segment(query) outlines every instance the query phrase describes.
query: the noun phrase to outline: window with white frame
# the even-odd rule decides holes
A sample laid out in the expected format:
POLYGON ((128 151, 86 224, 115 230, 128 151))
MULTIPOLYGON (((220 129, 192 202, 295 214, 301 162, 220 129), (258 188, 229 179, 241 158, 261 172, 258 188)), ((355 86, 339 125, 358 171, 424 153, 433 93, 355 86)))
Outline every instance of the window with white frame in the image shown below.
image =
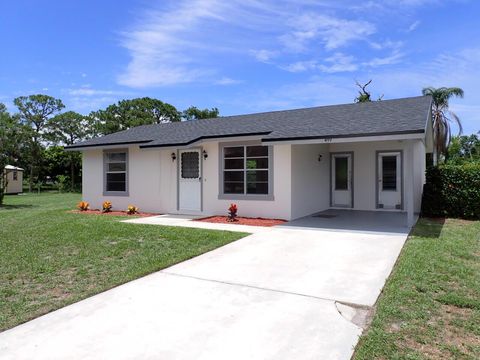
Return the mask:
POLYGON ((232 146, 223 148, 223 194, 240 194, 265 195, 269 194, 270 169, 269 146, 254 145, 256 146, 232 146))
POLYGON ((104 165, 105 173, 105 192, 113 194, 118 193, 127 193, 128 165, 128 155, 126 150, 122 150, 120 151, 110 151, 106 152, 104 157, 105 161, 104 165))

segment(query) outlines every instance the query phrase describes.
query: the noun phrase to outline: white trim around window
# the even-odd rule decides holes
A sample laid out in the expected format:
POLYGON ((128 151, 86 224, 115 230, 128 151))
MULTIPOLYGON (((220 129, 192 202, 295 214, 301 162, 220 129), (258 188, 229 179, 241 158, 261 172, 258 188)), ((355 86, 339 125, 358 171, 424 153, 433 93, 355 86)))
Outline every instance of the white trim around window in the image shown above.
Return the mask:
POLYGON ((219 199, 234 200, 274 200, 273 191, 273 146, 263 145, 257 141, 247 141, 243 142, 235 142, 219 143, 219 199))
POLYGON ((112 149, 108 150, 104 150, 103 155, 103 196, 129 196, 129 166, 128 149, 112 149))

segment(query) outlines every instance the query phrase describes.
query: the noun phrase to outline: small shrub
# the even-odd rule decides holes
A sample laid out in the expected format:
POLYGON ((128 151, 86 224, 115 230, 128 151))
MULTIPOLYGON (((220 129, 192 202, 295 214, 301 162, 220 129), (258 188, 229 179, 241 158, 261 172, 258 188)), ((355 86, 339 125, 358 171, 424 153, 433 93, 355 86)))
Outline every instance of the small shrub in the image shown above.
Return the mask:
POLYGON ((89 203, 85 201, 80 201, 77 206, 77 208, 81 211, 87 211, 89 208, 89 203))
POLYGON ((228 209, 228 214, 227 221, 231 222, 238 221, 236 220, 238 208, 237 205, 232 203, 228 209))
POLYGON ((106 213, 111 212, 112 208, 112 203, 110 201, 106 201, 104 202, 103 203, 102 208, 102 212, 106 213))
POLYGON ((469 163, 461 165, 443 165, 428 168, 426 174, 426 182, 422 202, 422 215, 436 217, 449 217, 469 219, 480 219, 480 164, 469 163))
POLYGON ((127 210, 127 214, 129 215, 133 215, 138 213, 139 212, 139 208, 133 205, 128 205, 127 210))
POLYGON ((68 176, 64 175, 59 175, 56 177, 58 189, 60 193, 62 193, 66 192, 70 185, 70 179, 68 176))

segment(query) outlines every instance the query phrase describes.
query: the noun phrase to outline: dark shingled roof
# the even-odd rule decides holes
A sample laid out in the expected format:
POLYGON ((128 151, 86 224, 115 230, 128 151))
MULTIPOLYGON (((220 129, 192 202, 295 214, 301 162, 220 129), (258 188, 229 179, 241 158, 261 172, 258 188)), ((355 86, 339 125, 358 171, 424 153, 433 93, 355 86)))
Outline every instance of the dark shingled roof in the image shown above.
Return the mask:
POLYGON ((143 148, 187 145, 203 139, 208 139, 239 136, 260 135, 263 142, 303 139, 312 139, 420 133, 424 132, 431 107, 431 97, 421 96, 408 98, 351 104, 325 106, 291 110, 269 112, 172 123, 139 126, 131 129, 77 143, 66 148, 72 149, 95 146, 138 144, 143 148))

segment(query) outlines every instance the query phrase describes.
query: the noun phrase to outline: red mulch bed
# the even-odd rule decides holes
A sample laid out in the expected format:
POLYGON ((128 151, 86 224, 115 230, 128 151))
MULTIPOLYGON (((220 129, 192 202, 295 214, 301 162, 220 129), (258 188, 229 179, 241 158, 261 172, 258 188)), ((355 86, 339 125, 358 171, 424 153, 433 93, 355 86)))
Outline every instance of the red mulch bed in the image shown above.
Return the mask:
POLYGON ((245 225, 258 226, 269 227, 282 224, 286 222, 286 220, 276 219, 257 218, 239 217, 236 218, 236 221, 232 222, 227 221, 227 216, 213 216, 209 217, 197 219, 193 221, 208 222, 213 223, 232 224, 245 225))
POLYGON ((76 210, 71 210, 70 213, 90 214, 99 215, 123 216, 147 217, 160 215, 160 214, 141 212, 131 215, 124 211, 113 211, 107 212, 105 213, 99 210, 88 210, 84 211, 76 210))

